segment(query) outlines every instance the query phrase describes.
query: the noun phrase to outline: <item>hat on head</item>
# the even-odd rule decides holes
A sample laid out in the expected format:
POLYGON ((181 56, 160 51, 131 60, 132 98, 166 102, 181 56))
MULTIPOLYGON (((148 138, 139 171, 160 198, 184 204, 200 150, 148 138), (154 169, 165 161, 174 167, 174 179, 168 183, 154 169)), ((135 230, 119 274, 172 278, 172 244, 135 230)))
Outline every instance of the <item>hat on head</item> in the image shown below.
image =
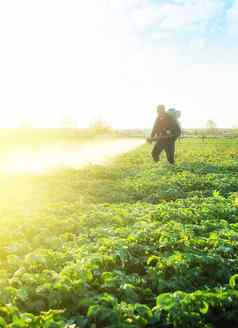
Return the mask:
POLYGON ((157 106, 157 112, 165 112, 165 106, 162 104, 161 104, 157 106))

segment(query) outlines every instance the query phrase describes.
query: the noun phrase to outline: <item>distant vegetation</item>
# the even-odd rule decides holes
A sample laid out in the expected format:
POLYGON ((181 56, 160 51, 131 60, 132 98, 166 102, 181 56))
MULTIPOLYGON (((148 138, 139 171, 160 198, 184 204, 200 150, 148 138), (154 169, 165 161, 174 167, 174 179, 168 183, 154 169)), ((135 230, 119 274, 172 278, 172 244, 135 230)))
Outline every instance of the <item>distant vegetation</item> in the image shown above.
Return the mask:
POLYGON ((196 129, 183 129, 183 137, 197 137, 201 138, 208 137, 237 137, 238 135, 238 129, 233 129, 229 128, 225 129, 213 127, 209 126, 211 127, 196 129))
MULTIPOLYGON (((102 121, 94 121, 89 128, 77 128, 67 127, 67 123, 64 128, 45 129, 33 128, 26 126, 15 129, 0 129, 0 145, 2 150, 5 149, 15 147, 19 145, 39 145, 59 143, 73 143, 100 137, 110 137, 108 138, 117 137, 137 137, 144 138, 150 134, 150 129, 145 130, 143 129, 113 129, 102 121)), ((226 137, 233 138, 238 136, 238 129, 220 129, 210 125, 209 127, 201 129, 183 129, 182 138, 191 137, 201 138, 220 137, 226 137)))

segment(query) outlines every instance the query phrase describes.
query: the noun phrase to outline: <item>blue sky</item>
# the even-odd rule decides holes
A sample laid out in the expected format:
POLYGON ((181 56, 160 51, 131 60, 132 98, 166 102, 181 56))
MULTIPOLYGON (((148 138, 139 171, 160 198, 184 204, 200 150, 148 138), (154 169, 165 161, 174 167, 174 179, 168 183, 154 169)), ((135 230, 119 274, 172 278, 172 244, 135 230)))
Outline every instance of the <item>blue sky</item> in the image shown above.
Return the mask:
POLYGON ((86 126, 96 118, 100 117, 115 127, 150 127, 154 120, 155 108, 158 103, 163 103, 168 107, 176 107, 182 111, 182 125, 186 127, 204 127, 208 119, 213 119, 221 127, 238 126, 238 118, 236 90, 238 83, 238 0, 156 0, 89 0, 85 1, 69 0, 43 0, 39 2, 35 0, 9 0, 0 2, 0 40, 2 48, 0 55, 0 85, 2 93, 0 100, 0 125, 5 126, 17 126, 19 122, 29 120, 34 126, 49 127, 59 126, 63 116, 69 115, 81 126, 86 126))

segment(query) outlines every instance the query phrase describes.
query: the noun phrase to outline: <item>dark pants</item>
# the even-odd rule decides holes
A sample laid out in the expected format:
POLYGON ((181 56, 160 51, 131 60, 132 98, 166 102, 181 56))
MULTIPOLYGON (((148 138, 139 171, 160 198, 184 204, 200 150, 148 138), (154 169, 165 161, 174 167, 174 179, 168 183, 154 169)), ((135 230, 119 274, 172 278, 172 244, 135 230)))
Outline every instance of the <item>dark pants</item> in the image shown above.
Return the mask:
POLYGON ((174 164, 175 160, 175 140, 167 139, 163 140, 163 139, 157 141, 152 151, 152 156, 154 161, 157 162, 159 161, 160 157, 161 154, 163 150, 166 152, 167 159, 169 163, 174 164))

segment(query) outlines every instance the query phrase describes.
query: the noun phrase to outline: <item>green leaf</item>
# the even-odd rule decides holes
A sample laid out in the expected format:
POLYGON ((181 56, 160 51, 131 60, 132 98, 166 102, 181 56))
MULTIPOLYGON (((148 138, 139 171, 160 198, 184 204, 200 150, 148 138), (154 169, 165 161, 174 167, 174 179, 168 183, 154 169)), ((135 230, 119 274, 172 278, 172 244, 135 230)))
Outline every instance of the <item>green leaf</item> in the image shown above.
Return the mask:
POLYGON ((158 261, 159 262, 160 261, 160 257, 153 255, 149 257, 147 261, 147 265, 156 265, 158 261))
POLYGON ((0 327, 6 327, 7 325, 5 320, 1 317, 0 318, 0 327))
POLYGON ((236 274, 232 276, 229 281, 229 284, 231 288, 235 288, 237 283, 236 280, 238 280, 238 274, 236 274))
POLYGON ((208 302, 207 304, 204 300, 203 302, 203 306, 198 310, 203 314, 206 314, 208 312, 209 308, 208 302))
POLYGON ((16 295, 21 301, 25 302, 27 301, 29 297, 28 293, 26 289, 20 288, 22 289, 18 289, 16 293, 16 295))
POLYGON ((159 295, 157 298, 157 307, 162 309, 168 311, 175 305, 175 299, 174 299, 172 294, 168 293, 166 293, 159 295))

